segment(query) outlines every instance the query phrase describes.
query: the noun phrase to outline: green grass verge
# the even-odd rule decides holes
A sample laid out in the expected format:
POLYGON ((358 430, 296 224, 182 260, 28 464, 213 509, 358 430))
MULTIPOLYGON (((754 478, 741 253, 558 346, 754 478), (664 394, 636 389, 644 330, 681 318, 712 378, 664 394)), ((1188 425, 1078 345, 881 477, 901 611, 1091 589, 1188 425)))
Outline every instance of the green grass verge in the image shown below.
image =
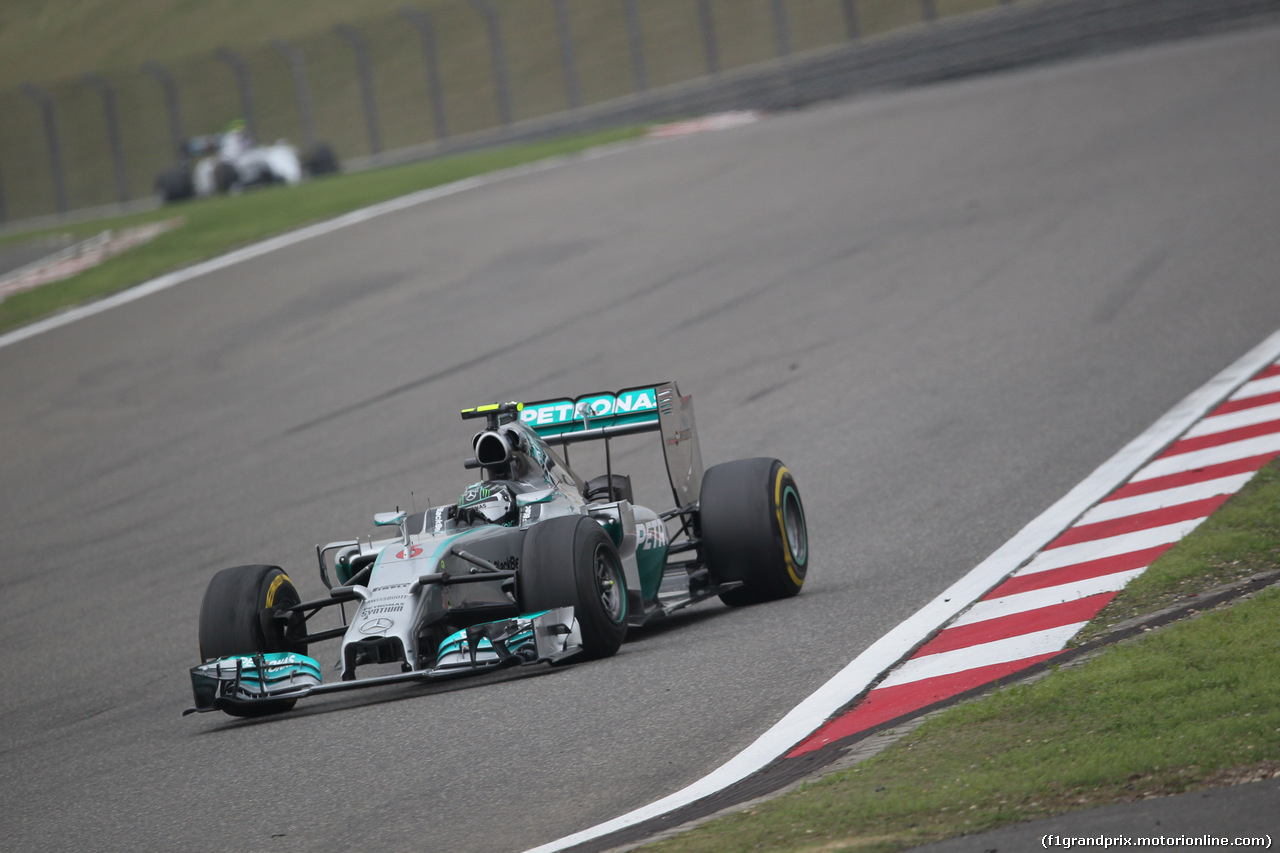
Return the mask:
MULTIPOLYGON (((1042 680, 1009 688, 943 712, 872 759, 778 798, 644 849, 667 853, 703 851, 888 851, 1089 806, 1181 791, 1280 770, 1280 588, 1273 586, 1249 598, 1110 647, 1089 662, 1052 672, 1042 680)), ((1171 603, 1247 574, 1280 567, 1280 470, 1274 462, 1190 536, 1159 560, 1094 621, 1100 625, 1171 603)))
POLYGON ((57 234, 82 239, 104 231, 180 217, 184 224, 145 245, 136 247, 76 276, 11 296, 0 303, 0 332, 37 320, 57 311, 106 296, 173 270, 220 255, 232 249, 375 203, 416 191, 551 157, 570 154, 640 136, 645 129, 638 126, 538 143, 493 149, 349 175, 338 175, 288 188, 253 190, 238 196, 200 200, 133 215, 82 222, 0 238, 0 247, 57 234))

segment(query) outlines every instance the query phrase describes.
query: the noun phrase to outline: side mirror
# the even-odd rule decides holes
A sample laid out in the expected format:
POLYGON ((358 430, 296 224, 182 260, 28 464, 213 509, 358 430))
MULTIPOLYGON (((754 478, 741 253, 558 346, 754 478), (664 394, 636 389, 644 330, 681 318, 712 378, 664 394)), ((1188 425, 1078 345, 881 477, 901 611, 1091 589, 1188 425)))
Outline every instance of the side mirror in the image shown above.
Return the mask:
POLYGON ((374 522, 376 526, 385 526, 398 525, 400 535, 407 547, 410 542, 410 537, 405 522, 409 513, 403 510, 398 510, 394 512, 375 513, 374 522))

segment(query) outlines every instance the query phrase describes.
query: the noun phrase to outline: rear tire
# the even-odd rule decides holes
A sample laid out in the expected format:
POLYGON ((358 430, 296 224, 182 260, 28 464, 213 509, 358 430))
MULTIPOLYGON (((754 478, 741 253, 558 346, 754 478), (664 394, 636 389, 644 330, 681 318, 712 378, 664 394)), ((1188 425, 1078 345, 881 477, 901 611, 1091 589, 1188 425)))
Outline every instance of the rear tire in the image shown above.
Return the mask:
POLYGON ((725 605, 738 606, 795 596, 802 588, 807 571, 808 543, 803 507, 795 480, 780 461, 766 457, 721 463, 706 470, 702 481, 699 518, 703 557, 712 576, 719 583, 741 581, 743 586, 719 595, 725 605))
POLYGON ((538 523, 527 531, 522 551, 519 581, 521 609, 527 614, 571 605, 580 628, 584 656, 590 659, 607 657, 615 654, 625 638, 627 626, 626 588, 620 558, 612 540, 599 523, 585 516, 563 516, 538 523))
POLYGON ((611 502, 625 500, 634 504, 631 481, 629 476, 615 474, 611 476, 606 474, 593 478, 586 483, 585 496, 589 503, 601 501, 611 502))
MULTIPOLYGON (((278 608, 298 604, 301 600, 292 582, 279 567, 264 565, 247 565, 225 569, 216 574, 210 582, 202 602, 199 621, 199 647, 202 660, 234 656, 281 652, 306 655, 306 643, 289 642, 284 629, 272 616, 278 608)), ((257 716, 285 711, 294 707, 295 699, 256 703, 248 710, 227 711, 236 716, 257 716)))
POLYGON ((304 156, 302 165, 305 173, 313 177, 337 173, 339 169, 338 159, 332 147, 324 143, 317 143, 304 156))
POLYGON ((195 193, 192 178, 187 170, 175 167, 158 174, 155 184, 157 194, 162 204, 166 204, 189 199, 193 197, 195 193))

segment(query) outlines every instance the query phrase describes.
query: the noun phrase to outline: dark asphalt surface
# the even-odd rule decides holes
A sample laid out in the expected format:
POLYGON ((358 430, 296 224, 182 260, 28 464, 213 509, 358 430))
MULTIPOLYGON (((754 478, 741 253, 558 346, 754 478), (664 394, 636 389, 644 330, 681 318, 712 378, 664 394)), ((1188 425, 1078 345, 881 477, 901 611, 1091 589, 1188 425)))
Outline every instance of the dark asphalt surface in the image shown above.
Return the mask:
MULTIPOLYGON (((686 785, 739 751, 863 649, 972 567, 1161 414, 1280 325, 1280 30, 1269 29, 812 108, 730 132, 642 146, 481 188, 262 257, 0 350, 0 580, 8 594, 0 602, 0 763, 4 848, 14 850, 522 850, 617 815, 686 785), (184 718, 201 593, 217 568, 251 561, 283 564, 307 596, 320 594, 312 544, 369 532, 374 511, 451 500, 470 479, 461 466, 472 430, 456 413, 474 403, 595 391, 669 378, 694 395, 705 461, 777 455, 795 472, 806 501, 814 559, 806 592, 792 601, 736 611, 709 603, 634 638, 611 660, 552 671, 545 668, 426 688, 395 687, 315 699, 286 717, 245 723, 214 715, 184 718)), ((615 468, 635 477, 639 502, 667 505, 658 448, 646 442, 616 452, 615 468)), ((575 452, 574 466, 593 476, 603 461, 575 452)))

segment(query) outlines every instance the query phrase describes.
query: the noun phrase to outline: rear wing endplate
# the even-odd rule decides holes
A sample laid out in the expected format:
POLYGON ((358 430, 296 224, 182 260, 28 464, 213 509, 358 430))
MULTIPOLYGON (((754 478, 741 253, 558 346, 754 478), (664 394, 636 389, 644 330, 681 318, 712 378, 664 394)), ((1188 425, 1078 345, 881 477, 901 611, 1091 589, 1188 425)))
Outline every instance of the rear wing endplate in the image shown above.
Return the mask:
POLYGON ((524 404, 519 416, 521 421, 549 443, 564 445, 602 439, 607 443, 610 438, 648 432, 659 432, 670 481, 677 507, 688 506, 699 499, 703 469, 691 396, 681 396, 675 382, 665 382, 624 389, 615 393, 588 394, 571 399, 561 398, 524 404))

